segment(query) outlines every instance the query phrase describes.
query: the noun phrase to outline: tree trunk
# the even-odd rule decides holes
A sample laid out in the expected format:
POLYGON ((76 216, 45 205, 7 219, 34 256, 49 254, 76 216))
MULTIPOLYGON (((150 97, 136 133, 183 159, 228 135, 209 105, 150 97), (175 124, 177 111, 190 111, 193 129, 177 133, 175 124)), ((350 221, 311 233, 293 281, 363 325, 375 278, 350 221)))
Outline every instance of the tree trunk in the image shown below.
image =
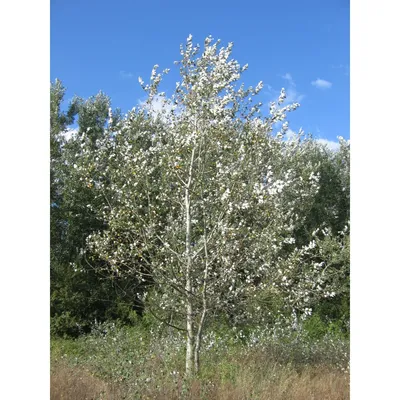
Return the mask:
POLYGON ((192 297, 191 299, 192 287, 192 270, 191 272, 192 265, 192 261, 190 251, 191 229, 189 190, 186 189, 185 197, 186 215, 186 254, 187 258, 186 273, 186 286, 185 286, 187 301, 186 311, 187 325, 187 338, 186 361, 186 374, 189 378, 193 373, 194 359, 194 353, 193 314, 192 297))
POLYGON ((187 301, 187 310, 186 314, 187 320, 187 338, 186 361, 186 377, 192 377, 194 370, 194 338, 193 329, 194 323, 193 319, 192 290, 192 265, 191 242, 191 214, 190 193, 190 189, 192 181, 192 173, 195 151, 195 147, 193 147, 189 169, 188 179, 185 190, 185 200, 186 222, 186 239, 185 243, 186 257, 186 285, 185 285, 187 301))
MULTIPOLYGON (((201 344, 203 329, 207 312, 207 286, 209 269, 208 246, 208 241, 207 226, 206 222, 207 216, 205 208, 203 203, 204 232, 203 234, 204 246, 204 259, 205 265, 204 272, 202 296, 202 312, 197 332, 195 345, 194 364, 196 375, 200 369, 200 354, 201 344)), ((203 191, 202 193, 202 198, 204 202, 203 191)))
POLYGON ((203 310, 196 337, 194 349, 194 368, 195 374, 199 374, 198 373, 200 369, 200 353, 202 336, 203 328, 206 314, 206 310, 204 308, 203 310))
POLYGON ((186 361, 186 376, 190 377, 193 375, 194 363, 194 343, 193 324, 194 326, 193 317, 193 310, 191 292, 192 294, 192 278, 191 274, 192 262, 190 251, 190 234, 191 230, 190 211, 190 203, 189 198, 188 189, 186 189, 185 201, 186 205, 186 215, 187 219, 186 230, 186 252, 187 256, 186 275, 186 284, 185 288, 186 290, 187 304, 186 308, 187 330, 187 338, 186 361))
POLYGON ((193 321, 192 306, 189 298, 187 306, 187 333, 186 364, 185 373, 186 377, 192 377, 194 372, 195 352, 194 346, 193 327, 193 321))

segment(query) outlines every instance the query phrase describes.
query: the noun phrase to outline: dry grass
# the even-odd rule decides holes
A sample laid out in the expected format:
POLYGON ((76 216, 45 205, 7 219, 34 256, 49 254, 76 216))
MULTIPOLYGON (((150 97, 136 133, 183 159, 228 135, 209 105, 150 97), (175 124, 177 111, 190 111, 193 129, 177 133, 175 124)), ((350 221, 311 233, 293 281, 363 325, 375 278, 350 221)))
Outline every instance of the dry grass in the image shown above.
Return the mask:
POLYGON ((185 360, 182 343, 173 336, 149 338, 141 331, 131 331, 110 329, 107 335, 91 335, 74 340, 53 340, 52 345, 51 400, 217 400, 348 400, 350 396, 347 350, 347 343, 339 339, 335 340, 329 337, 324 341, 310 343, 298 336, 293 340, 283 335, 281 339, 267 341, 268 337, 258 345, 250 347, 242 343, 219 342, 213 336, 214 347, 204 350, 199 377, 190 381, 184 380, 185 360))
POLYGON ((98 400, 102 399, 107 400, 119 400, 124 398, 121 389, 115 385, 109 384, 95 377, 88 371, 81 368, 74 368, 62 363, 58 363, 52 368, 51 375, 51 386, 50 390, 51 396, 51 400, 98 400))
POLYGON ((163 381, 158 384, 153 383, 139 394, 129 390, 129 386, 112 385, 93 376, 88 371, 81 368, 74 368, 58 362, 53 368, 51 379, 51 400, 101 400, 141 399, 174 400, 182 399, 201 400, 248 400, 252 399, 265 400, 349 400, 349 376, 337 370, 326 367, 306 367, 298 372, 294 368, 275 365, 270 368, 271 373, 266 376, 261 373, 261 367, 265 372, 265 366, 261 366, 257 372, 254 363, 252 366, 244 364, 233 380, 225 381, 220 380, 215 382, 195 380, 184 391, 184 383, 181 379, 175 383, 163 381))
POLYGON ((314 367, 299 374, 294 372, 281 374, 278 378, 272 381, 262 380, 255 381, 252 376, 250 376, 245 373, 240 375, 239 379, 234 385, 229 383, 217 386, 212 394, 212 399, 229 400, 245 400, 249 399, 272 400, 345 400, 349 399, 349 387, 347 378, 336 371, 316 371, 314 367))

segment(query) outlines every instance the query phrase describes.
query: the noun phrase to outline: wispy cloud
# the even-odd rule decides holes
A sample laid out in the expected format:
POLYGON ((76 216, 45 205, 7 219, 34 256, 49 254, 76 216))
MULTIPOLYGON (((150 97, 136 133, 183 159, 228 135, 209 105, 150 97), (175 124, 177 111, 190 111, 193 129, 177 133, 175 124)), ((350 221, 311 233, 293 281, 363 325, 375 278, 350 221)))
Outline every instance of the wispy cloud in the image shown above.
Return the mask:
POLYGON ((291 83, 294 84, 293 79, 290 73, 287 73, 281 76, 281 77, 286 80, 287 80, 291 83))
MULTIPOLYGON (((326 147, 330 150, 334 152, 338 151, 340 149, 340 145, 338 141, 330 140, 323 138, 318 138, 314 140, 316 141, 315 142, 324 147, 326 147)), ((288 141, 294 140, 294 139, 298 138, 299 133, 298 133, 293 130, 289 128, 286 133, 284 138, 288 141)))
POLYGON ((296 84, 292 76, 289 72, 288 72, 283 75, 281 75, 281 79, 282 78, 288 82, 288 86, 284 89, 286 89, 286 97, 285 104, 296 102, 301 103, 299 102, 303 100, 305 96, 305 95, 298 92, 296 88, 296 84))
POLYGON ((339 69, 343 71, 345 76, 349 76, 349 65, 347 64, 340 64, 336 65, 332 65, 332 68, 335 69, 339 69))
MULTIPOLYGON (((340 145, 338 141, 330 140, 322 138, 318 138, 320 139, 315 139, 315 142, 333 152, 337 152, 340 148, 340 145)), ((290 129, 289 129, 286 134, 285 136, 287 141, 290 141, 295 139, 299 136, 298 135, 297 133, 290 129)))
POLYGON ((328 89, 332 87, 332 83, 326 80, 318 78, 318 79, 315 80, 311 82, 312 85, 319 89, 328 89))
POLYGON ((340 145, 339 142, 321 138, 320 139, 316 139, 316 142, 323 146, 326 146, 329 150, 333 151, 337 151, 340 149, 340 145))
POLYGON ((122 70, 119 73, 120 77, 123 79, 130 79, 134 77, 133 73, 122 70))

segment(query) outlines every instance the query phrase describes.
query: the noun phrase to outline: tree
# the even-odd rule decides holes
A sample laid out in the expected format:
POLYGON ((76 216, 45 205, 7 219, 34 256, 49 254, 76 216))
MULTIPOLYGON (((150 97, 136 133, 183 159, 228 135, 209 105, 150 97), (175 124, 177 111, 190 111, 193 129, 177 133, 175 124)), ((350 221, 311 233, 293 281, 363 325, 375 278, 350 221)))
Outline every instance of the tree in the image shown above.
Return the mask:
POLYGON ((104 228, 104 221, 97 211, 102 208, 103 203, 96 203, 96 196, 90 184, 82 185, 74 167, 82 157, 81 146, 84 137, 93 156, 97 141, 105 135, 105 128, 111 112, 116 123, 119 117, 119 110, 111 111, 111 101, 103 92, 84 100, 76 96, 67 107, 66 111, 61 110, 65 89, 60 80, 56 80, 51 86, 50 116, 51 128, 50 136, 51 144, 51 178, 50 195, 51 237, 50 249, 51 287, 50 307, 51 317, 51 330, 52 334, 75 336, 90 330, 94 321, 103 321, 109 318, 125 320, 129 321, 134 305, 137 281, 126 279, 110 280, 108 275, 104 276, 99 273, 100 268, 104 261, 99 259, 92 259, 89 266, 86 258, 91 255, 83 252, 87 236, 104 228), (70 127, 77 117, 79 125, 73 131, 70 127))
MULTIPOLYGON (((185 46, 181 46, 180 76, 174 93, 169 99, 158 89, 166 70, 159 74, 155 65, 148 86, 140 79, 141 85, 148 94, 148 101, 116 124, 93 153, 83 141, 83 154, 87 154, 87 161, 76 166, 83 182, 91 184, 105 201, 102 213, 106 223, 106 230, 88 236, 88 248, 106 262, 105 267, 122 276, 136 275, 152 289, 143 297, 149 310, 164 322, 187 333, 186 372, 188 377, 198 372, 202 335, 207 321, 223 312, 239 320, 247 311, 239 306, 245 300, 268 288, 280 289, 285 271, 297 270, 288 297, 300 309, 308 310, 304 285, 311 273, 319 274, 311 268, 299 268, 303 257, 315 247, 315 241, 300 247, 295 246, 294 231, 304 220, 304 210, 309 210, 319 188, 317 166, 311 162, 295 163, 303 145, 299 141, 289 147, 282 138, 287 129, 286 114, 298 107, 297 103, 284 106, 285 94, 283 88, 277 102, 270 105, 270 116, 262 117, 262 103, 253 104, 253 98, 262 88, 262 83, 247 89, 238 83, 247 66, 242 67, 231 58, 232 42, 224 49, 217 40, 213 45, 211 37, 206 38, 202 54, 190 35, 185 46), (294 168, 282 171, 283 160, 292 160, 294 168), (273 136, 274 124, 284 122, 278 137, 273 136), (110 183, 105 190, 105 180, 110 183)), ((326 293, 329 287, 322 285, 315 292, 326 293)))
POLYGON ((60 213, 60 208, 62 200, 62 194, 61 196, 63 182, 62 181, 59 172, 62 167, 62 148, 65 141, 63 135, 67 131, 67 127, 73 122, 76 110, 72 107, 66 112, 61 112, 61 104, 64 98, 65 93, 65 89, 60 80, 56 80, 51 86, 50 95, 50 193, 51 227, 51 255, 55 254, 61 242, 62 228, 60 213))

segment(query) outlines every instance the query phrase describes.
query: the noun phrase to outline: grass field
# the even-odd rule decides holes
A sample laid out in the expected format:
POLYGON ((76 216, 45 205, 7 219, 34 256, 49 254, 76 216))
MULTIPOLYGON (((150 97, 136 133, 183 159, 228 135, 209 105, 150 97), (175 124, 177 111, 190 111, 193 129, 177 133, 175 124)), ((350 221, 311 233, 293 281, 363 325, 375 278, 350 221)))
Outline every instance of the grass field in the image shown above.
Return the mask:
POLYGON ((258 335, 256 342, 253 337, 247 337, 245 341, 236 340, 229 334, 210 334, 205 340, 201 372, 198 377, 189 381, 184 379, 184 339, 174 334, 166 335, 147 334, 142 330, 112 328, 101 334, 94 334, 74 340, 52 339, 51 384, 51 400, 140 399, 174 399, 237 400, 241 399, 302 400, 349 400, 348 343, 342 340, 327 338, 313 343, 299 336, 288 335, 277 337, 258 335))

